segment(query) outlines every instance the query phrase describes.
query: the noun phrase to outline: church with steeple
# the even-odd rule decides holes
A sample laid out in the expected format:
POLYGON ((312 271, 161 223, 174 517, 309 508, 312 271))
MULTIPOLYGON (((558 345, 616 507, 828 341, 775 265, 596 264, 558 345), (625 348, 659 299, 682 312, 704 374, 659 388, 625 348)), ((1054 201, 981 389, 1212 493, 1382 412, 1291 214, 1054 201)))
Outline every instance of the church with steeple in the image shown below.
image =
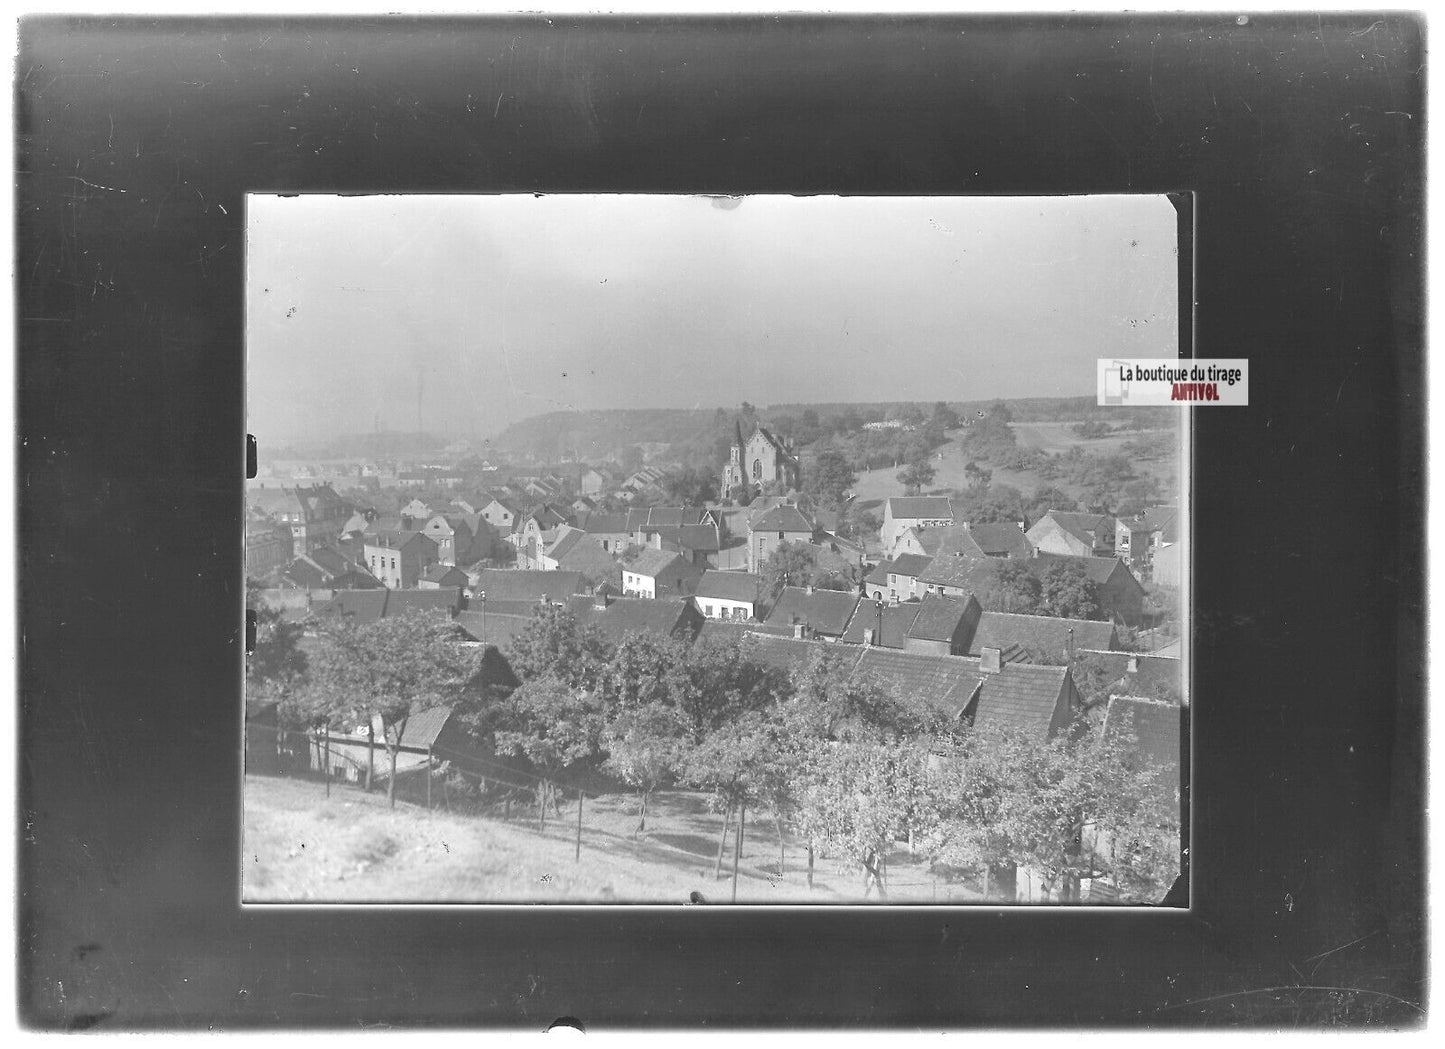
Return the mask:
POLYGON ((735 437, 723 475, 723 492, 725 496, 739 485, 749 485, 755 494, 761 493, 770 484, 779 483, 786 489, 797 489, 801 487, 801 472, 799 459, 786 442, 756 423, 752 435, 744 440, 739 421, 735 426, 735 437))

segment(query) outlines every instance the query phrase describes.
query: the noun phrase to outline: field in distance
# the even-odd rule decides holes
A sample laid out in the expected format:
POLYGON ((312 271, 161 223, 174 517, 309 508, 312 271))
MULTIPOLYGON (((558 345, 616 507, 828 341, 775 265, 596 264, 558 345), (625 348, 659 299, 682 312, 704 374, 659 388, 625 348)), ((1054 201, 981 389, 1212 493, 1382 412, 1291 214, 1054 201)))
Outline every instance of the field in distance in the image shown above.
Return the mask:
MULTIPOLYGON (((249 774, 245 779, 243 900, 250 903, 317 902, 513 902, 685 904, 694 890, 713 903, 731 903, 733 834, 727 840, 723 877, 714 877, 723 814, 711 811, 704 794, 682 791, 658 792, 650 803, 646 832, 637 836, 637 798, 627 795, 607 795, 584 803, 581 859, 576 859, 576 799, 563 803, 562 814, 539 829, 535 805, 513 807, 511 820, 459 814, 401 802, 389 810, 383 790, 369 795, 352 786, 333 785, 329 799, 323 783, 249 774)), ((770 817, 748 818, 738 878, 738 903, 861 903, 862 868, 817 858, 812 889, 808 889, 806 845, 785 836, 780 877, 778 835, 770 817)), ((889 902, 960 903, 979 899, 966 885, 936 878, 902 846, 888 859, 889 902)))

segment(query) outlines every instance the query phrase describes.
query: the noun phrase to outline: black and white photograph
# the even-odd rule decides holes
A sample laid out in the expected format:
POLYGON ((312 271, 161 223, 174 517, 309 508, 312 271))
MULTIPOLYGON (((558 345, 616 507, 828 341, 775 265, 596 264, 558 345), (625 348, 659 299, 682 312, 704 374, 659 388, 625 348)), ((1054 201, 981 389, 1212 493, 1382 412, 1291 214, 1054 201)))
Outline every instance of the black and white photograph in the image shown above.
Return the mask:
POLYGON ((1180 343, 1179 212, 1167 196, 971 197, 602 194, 251 196, 246 211, 246 419, 258 456, 246 493, 245 598, 256 628, 245 680, 242 900, 246 903, 890 904, 1187 905, 1188 536, 1185 408, 1100 405, 1094 378, 1101 358, 1177 358, 1180 343))

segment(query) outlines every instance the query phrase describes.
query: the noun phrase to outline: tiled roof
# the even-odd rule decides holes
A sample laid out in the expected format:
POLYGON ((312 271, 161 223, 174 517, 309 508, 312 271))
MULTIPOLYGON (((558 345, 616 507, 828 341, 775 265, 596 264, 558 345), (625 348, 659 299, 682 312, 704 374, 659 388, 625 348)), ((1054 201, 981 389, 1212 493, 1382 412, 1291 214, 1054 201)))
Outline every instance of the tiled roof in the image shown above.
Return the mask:
POLYGON ((559 561, 567 555, 587 534, 577 529, 567 529, 554 543, 551 549, 547 551, 547 556, 559 561))
POLYGON ((681 560, 676 552, 664 550, 646 549, 631 563, 623 566, 624 571, 652 578, 659 576, 681 560))
POLYGON ((693 524, 691 525, 677 525, 645 526, 645 531, 656 531, 664 544, 670 544, 689 550, 705 552, 715 552, 721 549, 717 530, 712 524, 693 524))
POLYGON ((813 525, 795 505, 785 504, 768 509, 751 521, 749 528, 754 532, 771 532, 776 531, 812 534, 813 525))
POLYGON ((698 641, 711 640, 733 640, 752 635, 760 635, 784 637, 791 637, 792 631, 790 627, 773 627, 766 624, 748 621, 730 621, 714 619, 704 619, 698 634, 698 641))
POLYGON ((337 591, 327 608, 329 613, 352 617, 359 623, 371 623, 385 617, 401 615, 412 609, 436 609, 452 614, 459 609, 461 602, 461 588, 452 587, 435 589, 393 590, 385 589, 349 590, 337 591))
POLYGON ((553 602, 560 602, 568 596, 580 592, 582 588, 581 574, 575 571, 483 569, 477 575, 478 580, 474 587, 475 592, 485 591, 489 604, 494 601, 525 601, 535 603, 545 595, 553 602))
POLYGON ((512 637, 526 629, 533 618, 533 614, 497 614, 491 611, 468 610, 458 613, 456 621, 471 639, 499 646, 505 645, 512 637))
POLYGON ((995 578, 998 560, 984 556, 968 557, 949 555, 940 555, 932 560, 917 578, 925 584, 940 585, 958 588, 971 593, 977 593, 986 588, 995 578))
POLYGON ((895 558, 892 563, 893 567, 889 570, 892 574, 915 578, 931 563, 932 558, 926 555, 908 554, 902 554, 895 558))
POLYGON ((465 578, 465 574, 454 566, 441 564, 433 564, 422 574, 421 579, 430 582, 440 582, 453 573, 465 578))
POLYGON ((746 602, 755 602, 759 600, 762 578, 755 574, 750 573, 722 571, 711 569, 704 573, 695 591, 694 596, 701 599, 710 598, 746 602))
POLYGON ((958 634, 962 642, 966 644, 968 635, 981 614, 981 609, 976 599, 971 595, 964 597, 937 595, 928 595, 923 598, 916 618, 908 631, 908 636, 919 640, 950 641, 958 634))
POLYGON ((1036 528, 1049 518, 1060 527, 1080 541, 1093 546, 1095 533, 1103 537, 1113 536, 1115 524, 1114 518, 1108 515, 1080 512, 1050 510, 1032 527, 1036 528))
MULTIPOLYGON (((452 715, 453 708, 449 706, 439 706, 415 712, 408 718, 402 731, 400 746, 410 748, 426 749, 434 744, 452 715)), ((386 739, 395 739, 395 725, 385 725, 386 739)), ((376 738, 380 741, 382 727, 378 718, 376 738)))
POLYGON ((788 586, 783 589, 766 620, 769 625, 789 626, 795 621, 804 623, 814 632, 835 636, 843 634, 861 596, 855 592, 835 591, 817 588, 810 595, 805 588, 788 586))
POLYGON ((1013 523, 986 523, 970 526, 969 535, 984 553, 993 556, 1007 556, 1015 558, 1025 558, 1031 556, 1033 549, 1023 530, 1013 523))
POLYGON ((597 582, 610 582, 620 586, 621 577, 620 568, 615 558, 608 552, 602 549, 600 540, 586 533, 558 559, 560 568, 577 572, 597 582))
POLYGON ((1116 630, 1111 622, 1068 619, 1043 616, 994 612, 983 612, 968 648, 968 655, 979 656, 983 648, 988 647, 1005 650, 1016 644, 1026 650, 1030 662, 1049 662, 1066 661, 1071 631, 1074 650, 1089 648, 1110 649, 1116 641, 1116 630))
POLYGON ((1080 652, 1102 667, 1108 678, 1107 693, 1161 699, 1166 695, 1178 697, 1183 695, 1182 663, 1178 657, 1154 654, 1108 651, 1086 646, 1078 646, 1080 652), (1130 674, 1129 665, 1132 659, 1138 669, 1130 674))
POLYGON ((1138 751, 1147 763, 1160 767, 1167 774, 1177 780, 1181 753, 1181 721, 1187 714, 1185 708, 1140 697, 1118 696, 1110 701, 1104 724, 1105 734, 1122 734, 1125 724, 1130 724, 1137 739, 1138 751))
POLYGON ((628 526, 628 514, 622 513, 606 513, 594 512, 579 516, 577 527, 586 532, 594 534, 625 534, 632 530, 628 526))
POLYGON ((584 607, 580 601, 574 613, 580 623, 594 623, 610 640, 619 641, 630 633, 644 633, 671 637, 693 620, 690 601, 679 599, 613 598, 605 608, 598 608, 590 602, 584 607))
POLYGON ((1042 737, 1048 736, 1061 694, 1070 670, 1062 666, 1041 666, 1022 663, 1005 663, 1000 673, 988 676, 981 694, 975 717, 975 725, 1004 725, 1042 737))
POLYGON ((933 557, 947 554, 975 558, 988 556, 986 551, 977 542, 969 529, 961 525, 954 525, 936 529, 923 529, 918 531, 930 533, 938 538, 937 547, 932 552, 933 557))
POLYGON ((909 630, 918 614, 922 604, 915 602, 903 602, 896 605, 884 605, 882 612, 882 626, 880 631, 878 609, 872 600, 862 600, 856 607, 841 640, 850 644, 865 644, 865 631, 872 630, 874 635, 873 644, 891 648, 902 648, 909 630))
POLYGON ((953 519, 953 514, 949 497, 916 497, 892 497, 887 500, 886 507, 893 520, 907 519, 928 520, 953 519))
POLYGON ((874 583, 885 586, 888 584, 888 574, 893 570, 894 560, 883 559, 865 577, 865 582, 874 583))
POLYGON ((867 676, 903 699, 927 703, 952 718, 967 711, 976 694, 975 725, 1012 727, 1043 739, 1050 733, 1069 671, 1067 667, 1044 667, 1021 664, 1004 664, 998 674, 984 674, 978 659, 954 656, 936 656, 876 647, 847 648, 845 653, 828 643, 755 635, 755 659, 783 670, 805 665, 812 652, 821 648, 850 658, 854 674, 867 676))

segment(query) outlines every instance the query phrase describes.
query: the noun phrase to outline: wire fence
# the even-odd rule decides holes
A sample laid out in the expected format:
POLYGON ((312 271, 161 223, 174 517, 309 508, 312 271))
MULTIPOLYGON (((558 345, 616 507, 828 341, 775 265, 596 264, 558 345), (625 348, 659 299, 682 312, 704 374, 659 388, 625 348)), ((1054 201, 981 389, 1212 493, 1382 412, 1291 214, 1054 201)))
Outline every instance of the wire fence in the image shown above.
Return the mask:
POLYGON ((545 830, 549 818, 558 823, 568 817, 575 801, 575 857, 580 860, 585 802, 599 797, 576 785, 532 773, 473 752, 436 744, 425 747, 406 745, 393 747, 380 740, 252 724, 246 727, 246 772, 325 781, 328 796, 333 785, 365 789, 388 788, 397 799, 467 815, 512 820, 513 808, 534 814, 539 830, 545 830), (395 783, 385 783, 391 776, 395 758, 395 783))

